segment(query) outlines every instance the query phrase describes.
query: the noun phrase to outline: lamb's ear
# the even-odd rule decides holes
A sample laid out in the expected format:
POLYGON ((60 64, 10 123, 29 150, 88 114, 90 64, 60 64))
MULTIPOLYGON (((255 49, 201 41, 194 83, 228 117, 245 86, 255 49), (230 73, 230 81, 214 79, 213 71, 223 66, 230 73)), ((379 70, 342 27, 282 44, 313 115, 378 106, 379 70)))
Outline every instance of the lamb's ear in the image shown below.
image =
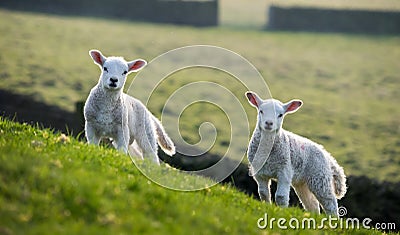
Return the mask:
POLYGON ((297 100, 292 100, 284 104, 283 107, 285 111, 285 113, 292 113, 296 112, 302 105, 304 103, 300 100, 299 100, 295 99, 297 100))
POLYGON ((102 54, 99 50, 91 50, 90 49, 89 54, 95 63, 97 64, 101 67, 102 67, 107 58, 104 56, 102 54))
POLYGON ((249 91, 245 93, 247 98, 248 98, 249 103, 253 106, 257 108, 259 107, 259 106, 262 102, 262 101, 258 95, 255 92, 249 91))
POLYGON ((138 60, 135 60, 128 62, 128 71, 131 72, 136 72, 140 70, 145 66, 147 65, 147 62, 145 60, 141 59, 136 59, 138 60))

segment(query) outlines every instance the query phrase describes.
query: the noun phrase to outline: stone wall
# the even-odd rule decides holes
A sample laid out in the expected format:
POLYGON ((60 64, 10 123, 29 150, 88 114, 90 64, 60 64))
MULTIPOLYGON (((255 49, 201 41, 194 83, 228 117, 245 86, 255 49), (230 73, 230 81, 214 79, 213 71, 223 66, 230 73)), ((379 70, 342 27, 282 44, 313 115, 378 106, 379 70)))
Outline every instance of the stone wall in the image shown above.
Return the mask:
POLYGON ((119 19, 160 23, 165 23, 191 25, 196 26, 214 26, 218 25, 218 0, 127 0, 115 0, 111 1, 103 0, 92 1, 84 0, 0 0, 0 8, 4 8, 13 10, 38 12, 63 15, 101 17, 119 19))
POLYGON ((282 7, 273 5, 269 7, 268 20, 268 24, 267 29, 274 30, 305 31, 330 32, 362 33, 381 34, 400 34, 400 12, 364 10, 331 9, 327 9, 307 7, 282 7))

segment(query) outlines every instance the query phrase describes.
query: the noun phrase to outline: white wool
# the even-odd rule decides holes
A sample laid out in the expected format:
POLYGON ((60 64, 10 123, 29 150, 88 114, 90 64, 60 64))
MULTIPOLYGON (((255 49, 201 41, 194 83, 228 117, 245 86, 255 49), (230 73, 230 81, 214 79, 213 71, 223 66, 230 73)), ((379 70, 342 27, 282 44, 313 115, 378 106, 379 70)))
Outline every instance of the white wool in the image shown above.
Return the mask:
POLYGON ((88 143, 98 145, 102 138, 111 138, 116 148, 126 153, 137 156, 150 158, 159 165, 159 159, 157 155, 158 143, 167 154, 172 156, 175 152, 175 147, 172 141, 168 136, 158 119, 151 114, 142 102, 122 92, 125 83, 127 74, 138 71, 144 67, 147 63, 146 61, 139 59, 133 61, 127 62, 121 57, 105 57, 99 50, 91 50, 89 53, 93 60, 102 70, 98 84, 92 88, 84 106, 85 128, 85 132, 88 143))

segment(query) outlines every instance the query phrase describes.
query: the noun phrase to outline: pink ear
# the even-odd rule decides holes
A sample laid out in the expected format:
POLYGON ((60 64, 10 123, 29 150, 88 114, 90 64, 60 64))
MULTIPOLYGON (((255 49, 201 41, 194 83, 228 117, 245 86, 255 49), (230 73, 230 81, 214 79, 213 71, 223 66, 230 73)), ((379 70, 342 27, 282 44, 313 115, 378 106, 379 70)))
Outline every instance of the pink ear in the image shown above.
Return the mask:
POLYGON ((132 61, 128 63, 129 71, 131 72, 135 72, 143 68, 147 63, 145 60, 139 59, 138 60, 132 61))
POLYGON ((246 95, 250 103, 254 105, 256 107, 260 106, 259 105, 257 102, 257 100, 254 94, 250 92, 247 92, 246 95))
POLYGON ((105 61, 105 59, 103 55, 102 55, 100 51, 96 50, 91 50, 89 53, 92 58, 95 62, 96 63, 100 65, 101 67, 105 61))
POLYGON ((288 104, 285 112, 287 113, 291 113, 297 111, 297 109, 299 109, 302 105, 302 101, 300 100, 292 100, 294 101, 290 101, 289 104, 288 104))

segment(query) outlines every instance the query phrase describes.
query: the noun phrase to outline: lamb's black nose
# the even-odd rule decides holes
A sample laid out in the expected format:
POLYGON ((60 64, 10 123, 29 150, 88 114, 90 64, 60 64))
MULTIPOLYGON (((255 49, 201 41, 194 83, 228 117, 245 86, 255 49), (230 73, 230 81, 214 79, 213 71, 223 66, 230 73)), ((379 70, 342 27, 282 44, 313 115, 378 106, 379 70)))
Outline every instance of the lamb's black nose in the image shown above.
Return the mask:
POLYGON ((272 126, 273 124, 273 122, 269 122, 267 121, 264 123, 268 126, 272 126))
POLYGON ((110 80, 113 84, 114 83, 118 82, 118 79, 116 78, 110 78, 110 80))

